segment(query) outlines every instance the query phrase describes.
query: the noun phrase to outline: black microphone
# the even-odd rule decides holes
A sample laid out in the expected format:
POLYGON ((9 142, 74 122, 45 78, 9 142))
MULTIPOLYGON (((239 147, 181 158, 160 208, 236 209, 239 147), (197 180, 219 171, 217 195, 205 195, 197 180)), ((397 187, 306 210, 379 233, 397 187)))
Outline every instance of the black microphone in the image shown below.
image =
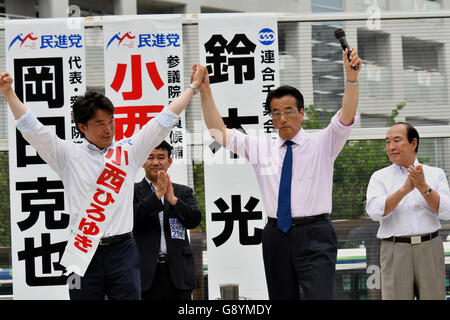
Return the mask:
MULTIPOLYGON (((343 50, 348 49, 348 57, 350 61, 350 48, 347 42, 345 37, 345 33, 343 29, 339 28, 335 30, 335 36, 340 43, 343 50)), ((359 68, 359 64, 358 65, 351 67, 355 70, 358 70, 359 68)))

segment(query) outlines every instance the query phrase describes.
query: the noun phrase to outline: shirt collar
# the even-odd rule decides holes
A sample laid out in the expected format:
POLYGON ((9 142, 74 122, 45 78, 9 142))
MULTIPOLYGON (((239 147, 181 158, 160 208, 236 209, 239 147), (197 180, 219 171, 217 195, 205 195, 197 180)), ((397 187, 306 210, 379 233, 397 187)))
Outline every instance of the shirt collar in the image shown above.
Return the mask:
POLYGON ((87 149, 93 151, 97 151, 101 153, 106 153, 110 148, 115 146, 115 141, 113 140, 112 144, 108 147, 101 150, 95 145, 91 143, 86 139, 85 140, 84 138, 83 143, 87 149))
MULTIPOLYGON (((404 166, 400 166, 394 163, 393 164, 394 168, 396 168, 396 169, 401 171, 402 172, 407 172, 406 168, 404 166)), ((420 164, 416 156, 414 163, 413 164, 414 166, 418 166, 416 165, 420 164)))
POLYGON ((147 183, 152 186, 153 185, 151 181, 145 176, 144 175, 144 179, 148 182, 147 183))
MULTIPOLYGON (((297 145, 302 146, 307 139, 307 135, 306 131, 302 128, 300 130, 290 141, 297 145)), ((285 140, 278 136, 278 143, 280 149, 285 143, 287 141, 285 140)))

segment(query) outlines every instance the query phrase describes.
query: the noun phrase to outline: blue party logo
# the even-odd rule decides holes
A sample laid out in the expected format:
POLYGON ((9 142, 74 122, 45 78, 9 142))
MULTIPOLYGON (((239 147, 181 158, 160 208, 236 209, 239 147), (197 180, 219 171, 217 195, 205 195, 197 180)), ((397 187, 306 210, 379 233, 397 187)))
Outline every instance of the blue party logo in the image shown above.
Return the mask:
POLYGON ((259 33, 259 40, 261 44, 266 45, 271 45, 275 40, 275 34, 273 30, 269 28, 263 28, 259 33))

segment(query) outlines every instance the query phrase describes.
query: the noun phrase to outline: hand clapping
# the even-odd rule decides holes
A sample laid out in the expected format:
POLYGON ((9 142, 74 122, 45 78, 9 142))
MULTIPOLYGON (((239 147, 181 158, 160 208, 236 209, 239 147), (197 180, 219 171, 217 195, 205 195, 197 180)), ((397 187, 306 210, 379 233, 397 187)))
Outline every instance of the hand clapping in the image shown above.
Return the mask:
POLYGON ((421 193, 425 192, 428 186, 425 179, 423 170, 423 166, 420 164, 416 166, 412 166, 408 168, 407 169, 407 170, 409 174, 408 178, 410 178, 415 188, 417 188, 421 193))
POLYGON ((157 182, 155 188, 155 192, 159 200, 160 199, 161 199, 164 194, 165 199, 172 205, 176 204, 178 199, 174 194, 172 183, 170 179, 170 177, 165 171, 161 170, 158 171, 158 175, 157 182))

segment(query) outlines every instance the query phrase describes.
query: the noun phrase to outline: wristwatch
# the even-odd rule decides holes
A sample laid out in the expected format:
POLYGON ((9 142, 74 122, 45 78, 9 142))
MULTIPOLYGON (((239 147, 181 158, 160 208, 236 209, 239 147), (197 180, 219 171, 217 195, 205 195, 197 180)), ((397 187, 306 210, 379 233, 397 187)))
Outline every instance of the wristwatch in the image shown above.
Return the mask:
POLYGON ((198 90, 198 89, 194 84, 190 83, 188 87, 192 88, 194 91, 194 95, 197 94, 198 90))
POLYGON ((423 197, 424 196, 428 195, 432 193, 432 188, 429 186, 428 186, 425 192, 422 193, 423 197))

